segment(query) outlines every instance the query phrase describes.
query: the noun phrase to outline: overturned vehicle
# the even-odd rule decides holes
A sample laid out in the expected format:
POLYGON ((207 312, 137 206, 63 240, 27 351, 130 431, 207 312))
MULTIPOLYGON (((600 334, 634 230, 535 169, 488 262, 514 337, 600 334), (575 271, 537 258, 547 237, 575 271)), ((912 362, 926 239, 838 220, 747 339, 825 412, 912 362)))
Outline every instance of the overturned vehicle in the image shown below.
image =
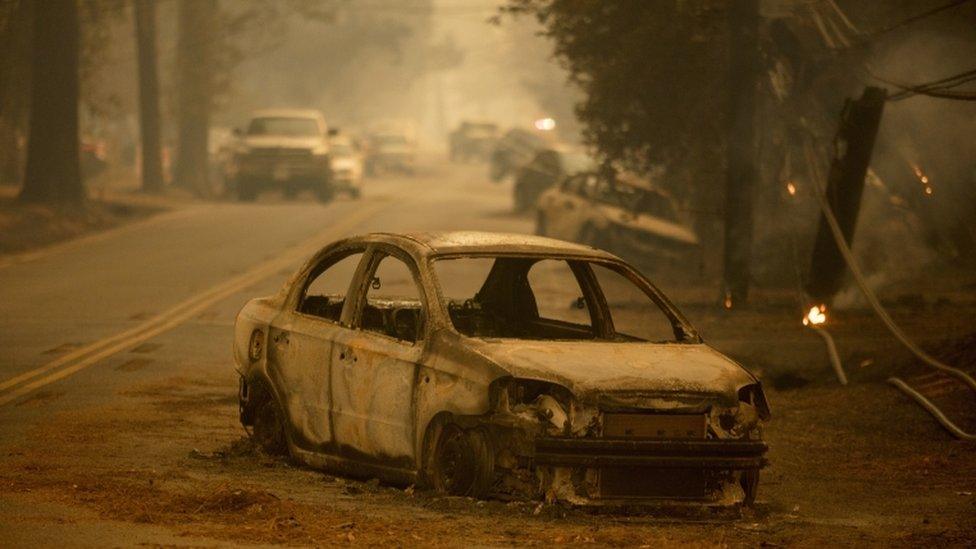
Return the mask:
POLYGON ((770 413, 759 380, 733 361, 705 345, 681 313, 642 275, 614 255, 589 247, 541 237, 471 232, 375 234, 338 241, 317 253, 275 296, 251 300, 238 314, 233 352, 240 375, 240 419, 258 444, 270 452, 287 453, 306 464, 356 476, 374 476, 393 483, 421 483, 443 493, 481 497, 534 498, 588 505, 689 501, 714 504, 750 503, 755 497, 766 448, 760 429, 770 413))

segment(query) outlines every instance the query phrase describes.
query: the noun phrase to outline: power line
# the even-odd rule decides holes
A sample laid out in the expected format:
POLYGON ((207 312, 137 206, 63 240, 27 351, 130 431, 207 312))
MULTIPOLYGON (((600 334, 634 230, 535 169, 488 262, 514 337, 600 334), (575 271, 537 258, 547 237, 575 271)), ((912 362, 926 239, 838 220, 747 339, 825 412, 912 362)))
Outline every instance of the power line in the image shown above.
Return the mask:
POLYGON ((938 98, 968 101, 976 101, 976 92, 963 91, 965 92, 950 91, 954 88, 962 84, 976 80, 976 69, 966 71, 954 75, 918 85, 910 85, 884 78, 875 74, 868 69, 868 72, 872 78, 900 89, 901 91, 888 97, 892 101, 896 101, 906 99, 915 95, 923 95, 938 98))
POLYGON ((937 14, 969 2, 971 0, 954 0, 943 5, 922 12, 877 30, 861 35, 853 46, 862 46, 868 43, 873 39, 879 36, 937 14))

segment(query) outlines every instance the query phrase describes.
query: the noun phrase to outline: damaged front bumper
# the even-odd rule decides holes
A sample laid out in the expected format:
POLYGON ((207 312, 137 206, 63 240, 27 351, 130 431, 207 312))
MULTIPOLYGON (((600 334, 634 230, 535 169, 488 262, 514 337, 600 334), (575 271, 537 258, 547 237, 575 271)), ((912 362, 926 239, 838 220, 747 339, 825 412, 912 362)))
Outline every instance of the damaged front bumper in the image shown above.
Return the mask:
POLYGON ((534 461, 538 465, 552 465, 594 467, 643 467, 685 469, 692 468, 702 469, 757 470, 765 466, 767 446, 764 442, 756 440, 725 440, 715 439, 693 440, 586 439, 563 437, 547 437, 536 439, 534 461))
POLYGON ((594 505, 641 502, 688 501, 718 504, 752 503, 759 471, 765 464, 766 443, 756 440, 666 440, 588 439, 545 437, 536 440, 533 463, 547 483, 546 498, 552 500, 563 500, 580 505, 594 505))

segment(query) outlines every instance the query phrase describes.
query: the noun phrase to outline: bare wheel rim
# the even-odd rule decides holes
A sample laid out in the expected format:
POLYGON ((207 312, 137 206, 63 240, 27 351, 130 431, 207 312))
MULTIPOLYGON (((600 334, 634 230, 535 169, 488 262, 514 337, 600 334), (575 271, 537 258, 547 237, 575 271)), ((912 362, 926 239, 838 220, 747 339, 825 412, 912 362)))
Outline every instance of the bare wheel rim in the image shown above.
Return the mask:
POLYGON ((453 495, 467 495, 471 490, 475 476, 475 457, 463 431, 454 425, 446 425, 442 431, 436 449, 433 463, 435 488, 439 491, 453 495))

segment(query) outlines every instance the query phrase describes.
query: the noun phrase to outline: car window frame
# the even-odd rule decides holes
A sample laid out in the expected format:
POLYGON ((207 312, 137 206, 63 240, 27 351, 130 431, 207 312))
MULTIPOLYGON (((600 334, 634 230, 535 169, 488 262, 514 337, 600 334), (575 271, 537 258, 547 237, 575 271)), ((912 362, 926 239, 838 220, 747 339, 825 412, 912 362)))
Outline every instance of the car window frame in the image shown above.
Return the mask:
POLYGON ((333 250, 320 257, 305 270, 302 275, 302 283, 299 289, 287 305, 288 309, 301 317, 344 327, 349 327, 346 321, 349 298, 353 291, 357 287, 368 257, 368 245, 345 247, 333 250), (302 312, 301 307, 308 290, 314 280, 323 274, 329 269, 348 257, 359 253, 361 256, 352 276, 344 297, 343 309, 337 322, 327 318, 302 312), (337 256, 340 256, 319 272, 318 267, 330 261, 337 256))
MULTIPOLYGON (((515 257, 564 260, 573 267, 575 261, 583 271, 583 279, 580 283, 580 288, 584 293, 584 298, 593 295, 593 304, 587 303, 587 307, 591 307, 591 317, 600 324, 593 327, 600 338, 593 341, 612 343, 616 334, 613 324, 611 312, 603 291, 590 264, 599 264, 624 276, 649 298, 671 322, 673 327, 680 326, 686 338, 674 343, 689 344, 702 343, 702 339, 695 328, 679 309, 648 279, 644 275, 628 264, 622 261, 585 255, 539 254, 512 252, 491 252, 439 253, 428 258, 426 264, 437 300, 438 314, 445 319, 445 327, 461 337, 471 337, 459 332, 452 322, 448 308, 448 299, 444 296, 438 274, 434 265, 436 261, 482 257, 515 257)), ((635 343, 652 343, 644 340, 635 343)), ((429 310, 428 317, 433 314, 429 310)))
POLYGON ((349 310, 344 307, 343 314, 344 319, 348 311, 347 327, 361 333, 379 337, 408 346, 423 346, 430 339, 429 334, 432 323, 430 302, 426 294, 426 290, 418 265, 411 255, 398 247, 384 244, 373 244, 368 247, 362 264, 366 267, 356 272, 360 275, 355 292, 357 296, 351 306, 347 298, 346 306, 349 310), (415 341, 402 340, 382 333, 362 328, 362 317, 368 294, 370 283, 380 263, 388 255, 405 263, 412 276, 419 293, 421 304, 421 314, 423 326, 420 331, 419 338, 415 341))

